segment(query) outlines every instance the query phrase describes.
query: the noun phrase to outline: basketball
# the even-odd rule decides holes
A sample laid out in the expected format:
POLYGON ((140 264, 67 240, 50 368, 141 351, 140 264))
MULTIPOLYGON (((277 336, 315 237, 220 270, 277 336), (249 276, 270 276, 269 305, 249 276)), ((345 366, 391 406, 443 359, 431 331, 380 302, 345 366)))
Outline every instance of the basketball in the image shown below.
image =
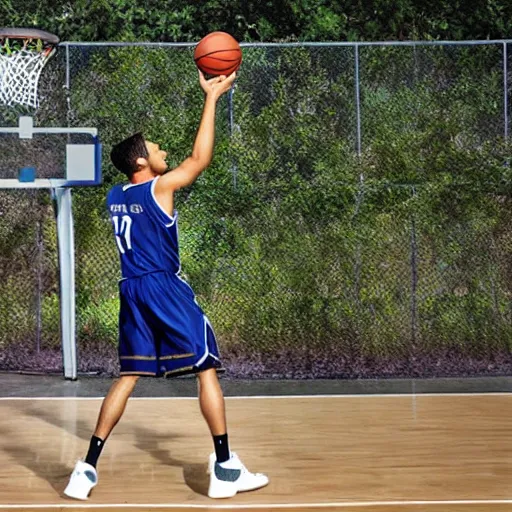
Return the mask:
POLYGON ((213 76, 225 75, 228 76, 239 68, 242 61, 242 53, 238 42, 228 33, 217 31, 209 34, 200 40, 195 49, 194 54, 194 60, 198 68, 204 73, 213 76))

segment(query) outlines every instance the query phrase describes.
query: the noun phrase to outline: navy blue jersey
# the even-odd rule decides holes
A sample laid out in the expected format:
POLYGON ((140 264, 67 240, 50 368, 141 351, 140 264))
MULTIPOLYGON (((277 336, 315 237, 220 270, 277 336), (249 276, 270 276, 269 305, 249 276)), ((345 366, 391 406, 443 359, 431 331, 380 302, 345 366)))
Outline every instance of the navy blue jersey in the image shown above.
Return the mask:
POLYGON ((107 203, 121 260, 122 278, 130 278, 158 271, 164 271, 178 273, 180 268, 177 222, 177 212, 172 217, 162 209, 155 199, 154 190, 158 178, 139 184, 116 185, 108 192, 107 203))

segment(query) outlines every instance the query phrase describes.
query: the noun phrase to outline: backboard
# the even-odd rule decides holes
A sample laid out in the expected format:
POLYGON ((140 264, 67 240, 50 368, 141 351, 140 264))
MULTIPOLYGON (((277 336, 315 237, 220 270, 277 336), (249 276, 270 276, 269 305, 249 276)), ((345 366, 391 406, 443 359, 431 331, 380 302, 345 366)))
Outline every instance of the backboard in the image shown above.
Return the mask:
POLYGON ((55 34, 40 30, 8 27, 0 30, 0 188, 50 188, 97 185, 101 183, 101 146, 96 128, 79 128, 69 98, 70 78, 67 46, 57 51, 59 39, 55 34))
POLYGON ((96 128, 64 127, 35 127, 33 118, 29 116, 20 116, 18 126, 0 127, 0 188, 49 188, 83 186, 92 186, 101 184, 101 146, 96 128))

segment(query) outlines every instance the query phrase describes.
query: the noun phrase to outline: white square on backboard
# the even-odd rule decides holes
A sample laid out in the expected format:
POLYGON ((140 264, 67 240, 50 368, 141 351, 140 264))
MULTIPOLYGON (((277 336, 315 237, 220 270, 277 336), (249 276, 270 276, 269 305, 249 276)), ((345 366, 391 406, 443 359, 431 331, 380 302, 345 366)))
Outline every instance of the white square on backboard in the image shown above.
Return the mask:
POLYGON ((19 119, 19 139, 33 139, 33 118, 28 116, 21 116, 19 119))
POLYGON ((70 181, 94 181, 95 177, 95 144, 67 144, 66 149, 66 179, 70 181))

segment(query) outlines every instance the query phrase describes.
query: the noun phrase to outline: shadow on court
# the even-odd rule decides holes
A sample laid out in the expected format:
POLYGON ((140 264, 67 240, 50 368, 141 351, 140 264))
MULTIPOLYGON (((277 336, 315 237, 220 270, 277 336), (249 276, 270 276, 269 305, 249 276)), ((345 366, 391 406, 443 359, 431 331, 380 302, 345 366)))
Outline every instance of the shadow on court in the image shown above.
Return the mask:
MULTIPOLYGON (((127 423, 123 428, 133 433, 135 439, 133 444, 138 449, 149 454, 154 459, 165 465, 182 468, 184 481, 189 488, 199 494, 207 496, 209 479, 206 471, 208 463, 196 464, 173 458, 169 451, 161 446, 172 440, 177 440, 184 436, 172 434, 160 434, 140 426, 133 426, 127 423)), ((62 417, 40 407, 30 406, 23 410, 23 414, 36 418, 79 438, 84 441, 82 452, 76 456, 85 456, 94 427, 96 419, 89 421, 81 420, 76 417, 62 417)), ((64 481, 68 478, 73 468, 64 467, 59 473, 63 473, 64 481)), ((60 494, 64 488, 66 483, 59 480, 56 487, 50 482, 60 494)), ((116 436, 116 431, 120 430, 118 425, 111 436, 116 436)), ((39 475, 47 480, 47 475, 43 472, 39 475)))
POLYGON ((31 406, 19 412, 23 414, 34 417, 62 430, 63 430, 74 436, 87 442, 87 445, 83 445, 86 450, 95 427, 95 418, 90 421, 84 421, 71 414, 65 416, 61 415, 55 415, 50 411, 42 408, 42 407, 31 406))
POLYGON ((171 454, 169 450, 165 449, 160 446, 162 443, 166 443, 171 439, 175 440, 183 436, 162 435, 140 426, 134 426, 133 429, 135 436, 135 446, 142 451, 144 451, 150 455, 156 460, 165 465, 182 468, 184 481, 189 488, 196 493, 207 496, 209 478, 207 474, 207 463, 192 463, 182 460, 174 458, 171 454))
POLYGON ((28 442, 19 437, 16 432, 12 432, 2 429, 0 435, 2 439, 19 439, 19 444, 6 444, 2 446, 2 450, 12 458, 18 464, 23 466, 39 478, 48 482, 57 494, 61 497, 66 498, 63 492, 73 468, 61 462, 57 461, 50 453, 54 451, 50 446, 48 450, 43 449, 36 451, 30 447, 28 442))

